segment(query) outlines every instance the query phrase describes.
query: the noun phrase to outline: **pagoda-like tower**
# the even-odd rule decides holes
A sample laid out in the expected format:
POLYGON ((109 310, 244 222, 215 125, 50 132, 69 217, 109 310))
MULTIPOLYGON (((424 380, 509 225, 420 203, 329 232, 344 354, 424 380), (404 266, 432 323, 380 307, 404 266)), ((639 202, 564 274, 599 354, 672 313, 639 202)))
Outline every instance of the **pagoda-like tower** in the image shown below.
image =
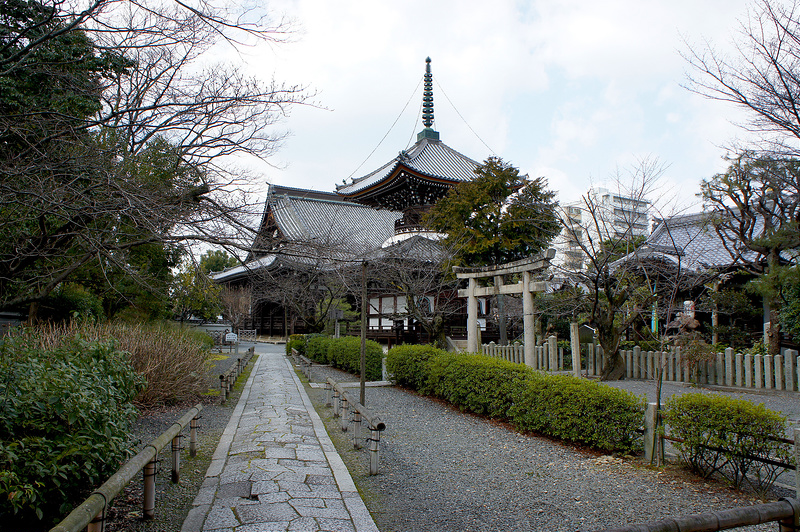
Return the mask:
POLYGON ((420 222, 423 213, 434 204, 459 182, 471 180, 475 177, 474 170, 480 164, 444 144, 434 128, 433 77, 431 71, 431 59, 427 57, 424 84, 422 120, 424 127, 418 134, 416 143, 410 148, 399 152, 398 156, 371 173, 336 187, 336 192, 345 199, 376 208, 403 212, 403 217, 395 223, 395 234, 423 231, 420 222))

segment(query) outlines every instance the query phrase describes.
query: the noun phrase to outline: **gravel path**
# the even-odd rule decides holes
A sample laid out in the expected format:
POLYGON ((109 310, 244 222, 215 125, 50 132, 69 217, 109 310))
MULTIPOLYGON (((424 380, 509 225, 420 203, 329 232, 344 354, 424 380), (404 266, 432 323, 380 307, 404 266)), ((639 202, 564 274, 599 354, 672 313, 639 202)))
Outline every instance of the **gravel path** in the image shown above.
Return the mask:
MULTIPOLYGON (((366 388, 367 407, 380 415, 387 425, 381 444, 381 474, 369 477, 367 452, 354 451, 333 420, 330 409, 324 408, 323 390, 311 389, 310 394, 349 468, 379 528, 383 531, 450 531, 593 530, 658 519, 666 516, 699 513, 760 502, 716 483, 700 481, 677 468, 661 471, 648 468, 636 459, 619 459, 572 447, 538 437, 519 434, 503 424, 460 412, 450 406, 396 387, 366 388)), ((319 382, 329 375, 348 381, 355 380, 334 370, 317 368, 314 377, 319 382)), ((774 530, 773 524, 750 530, 774 530)))

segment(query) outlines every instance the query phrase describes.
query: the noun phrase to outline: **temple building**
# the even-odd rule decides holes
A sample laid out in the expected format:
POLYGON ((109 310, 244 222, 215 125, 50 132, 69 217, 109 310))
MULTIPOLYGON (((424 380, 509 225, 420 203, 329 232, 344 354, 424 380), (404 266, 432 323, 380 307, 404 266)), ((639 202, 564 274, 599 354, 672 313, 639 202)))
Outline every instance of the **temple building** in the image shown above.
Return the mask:
MULTIPOLYGON (((433 81, 430 58, 427 58, 424 79, 422 128, 415 144, 372 172, 336 187, 336 192, 327 192, 270 186, 259 230, 245 264, 212 275, 217 282, 229 285, 250 286, 252 293, 252 314, 246 325, 264 336, 282 336, 319 329, 319 318, 343 317, 332 302, 343 296, 325 284, 346 283, 347 272, 355 270, 365 260, 408 270, 429 271, 441 250, 436 243, 442 236, 424 229, 421 222, 424 213, 458 183, 472 179, 479 163, 446 145, 434 127, 433 81), (310 280, 308 290, 318 290, 320 298, 309 298, 305 307, 287 299, 301 282, 300 275, 310 280), (326 300, 331 309, 319 308, 326 300), (312 311, 318 314, 314 319, 309 316, 312 311)), ((449 335, 459 336, 465 333, 466 309, 454 288, 421 295, 398 292, 397 281, 383 283, 374 281, 370 283, 369 336, 378 339, 401 341, 410 334, 426 335, 418 323, 425 321, 424 312, 434 315, 446 304, 451 309, 444 325, 449 335)), ((479 319, 484 325, 489 307, 488 301, 481 301, 479 319)))

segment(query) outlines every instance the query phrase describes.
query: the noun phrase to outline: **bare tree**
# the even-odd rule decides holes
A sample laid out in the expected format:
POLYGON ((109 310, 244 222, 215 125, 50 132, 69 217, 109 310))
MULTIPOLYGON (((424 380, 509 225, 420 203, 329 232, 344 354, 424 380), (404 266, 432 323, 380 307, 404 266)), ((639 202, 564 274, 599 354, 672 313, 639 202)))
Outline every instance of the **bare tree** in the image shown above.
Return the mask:
POLYGON ((692 91, 711 99, 730 102, 748 111, 750 115, 748 123, 741 125, 746 129, 759 135, 753 149, 780 157, 797 155, 800 137, 800 72, 797 67, 800 60, 800 4, 795 0, 784 2, 769 0, 755 0, 753 8, 741 23, 735 42, 735 52, 730 55, 723 54, 708 43, 702 46, 689 46, 684 57, 695 73, 690 74, 687 87, 692 91))
MULTIPOLYGON (((606 356, 606 363, 602 377, 605 381, 624 378, 625 365, 618 351, 624 332, 649 309, 656 298, 655 287, 648 284, 638 265, 617 260, 633 252, 645 241, 649 203, 646 199, 659 175, 663 172, 663 166, 656 160, 644 159, 633 169, 627 179, 633 186, 618 189, 601 196, 594 191, 584 195, 574 211, 565 206, 561 214, 562 235, 583 254, 583 261, 562 264, 560 274, 566 277, 570 284, 580 287, 584 291, 587 321, 597 330, 598 338, 606 356)), ((576 311, 581 307, 577 301, 573 306, 576 311)), ((618 175, 617 182, 622 184, 623 178, 618 175)))
POLYGON ((217 42, 239 44, 238 38, 282 41, 287 26, 260 19, 249 24, 204 2, 193 8, 186 3, 43 0, 31 3, 11 0, 0 9, 0 80, 13 88, 0 101, 0 309, 35 304, 82 269, 92 268, 93 276, 102 280, 115 270, 147 282, 130 264, 129 252, 143 245, 171 246, 198 240, 245 249, 252 240, 253 205, 245 198, 246 175, 233 171, 228 156, 241 153, 267 158, 283 136, 273 128, 291 105, 304 103, 308 95, 303 88, 245 77, 230 66, 214 65, 202 69, 198 58, 217 42))
POLYGON ((222 307, 223 316, 226 320, 230 321, 234 332, 238 331, 243 325, 246 319, 251 315, 253 298, 252 293, 249 287, 225 287, 220 294, 220 299, 222 307))

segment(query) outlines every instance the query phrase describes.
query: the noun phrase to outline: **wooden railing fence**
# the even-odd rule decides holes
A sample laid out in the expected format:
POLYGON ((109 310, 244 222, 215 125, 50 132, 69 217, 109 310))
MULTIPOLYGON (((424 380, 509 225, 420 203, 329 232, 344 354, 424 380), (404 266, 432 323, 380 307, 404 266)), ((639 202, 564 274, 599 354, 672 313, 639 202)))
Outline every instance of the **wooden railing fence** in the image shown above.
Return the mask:
POLYGON ((101 532, 104 528, 105 512, 110 503, 140 471, 144 471, 143 478, 144 491, 143 498, 143 519, 153 519, 155 515, 156 492, 155 481, 157 458, 160 452, 168 443, 172 442, 172 468, 171 479, 173 483, 179 482, 180 470, 181 433, 186 426, 190 425, 190 456, 194 457, 196 453, 197 432, 199 415, 203 405, 197 404, 187 412, 166 431, 156 438, 123 466, 63 520, 53 528, 49 532, 79 532, 85 528, 90 532, 101 532))

